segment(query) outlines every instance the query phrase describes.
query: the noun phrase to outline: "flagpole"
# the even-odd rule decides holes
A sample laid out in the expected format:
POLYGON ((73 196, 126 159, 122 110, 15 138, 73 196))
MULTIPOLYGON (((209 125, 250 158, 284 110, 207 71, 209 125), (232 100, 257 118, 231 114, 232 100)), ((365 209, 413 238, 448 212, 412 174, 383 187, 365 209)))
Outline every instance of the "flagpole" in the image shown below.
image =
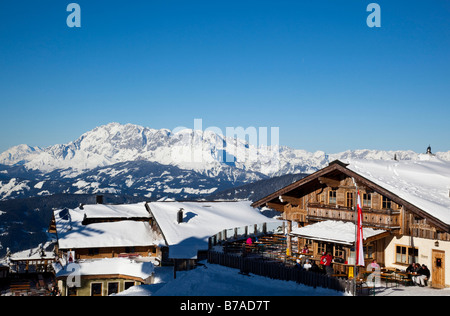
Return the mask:
POLYGON ((354 278, 353 276, 354 284, 354 296, 356 296, 356 279, 358 274, 357 271, 357 260, 358 262, 357 254, 358 256, 357 250, 357 246, 358 226, 358 209, 357 205, 358 201, 358 188, 355 179, 352 177, 353 182, 355 187, 355 191, 354 204, 353 206, 355 211, 355 238, 354 249, 355 253, 354 272, 354 278))

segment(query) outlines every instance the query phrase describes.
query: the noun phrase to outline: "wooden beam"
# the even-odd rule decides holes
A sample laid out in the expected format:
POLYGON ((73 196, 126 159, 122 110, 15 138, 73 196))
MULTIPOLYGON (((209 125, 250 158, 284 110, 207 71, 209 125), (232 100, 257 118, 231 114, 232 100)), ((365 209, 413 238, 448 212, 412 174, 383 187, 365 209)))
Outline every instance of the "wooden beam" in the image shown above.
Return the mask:
POLYGON ((328 178, 324 177, 319 177, 318 179, 321 184, 324 184, 328 186, 329 187, 334 188, 338 188, 340 185, 340 181, 338 180, 328 178))
POLYGON ((282 202, 290 203, 292 205, 301 205, 302 203, 302 199, 300 198, 284 195, 282 195, 281 198, 282 202))
POLYGON ((368 238, 363 242, 366 243, 367 243, 375 241, 392 235, 391 232, 387 231, 383 233, 381 233, 379 234, 368 238))
POLYGON ((282 204, 275 203, 271 202, 267 202, 269 203, 266 203, 266 206, 270 208, 280 212, 284 212, 284 205, 282 204))

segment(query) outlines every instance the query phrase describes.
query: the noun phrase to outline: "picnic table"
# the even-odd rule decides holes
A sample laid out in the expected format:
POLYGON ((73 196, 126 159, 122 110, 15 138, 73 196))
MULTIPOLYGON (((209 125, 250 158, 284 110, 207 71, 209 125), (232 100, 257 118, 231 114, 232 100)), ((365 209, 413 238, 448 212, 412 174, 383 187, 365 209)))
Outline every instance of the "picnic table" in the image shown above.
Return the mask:
POLYGON ((385 285, 387 288, 389 283, 396 284, 398 287, 398 284, 395 272, 381 272, 380 277, 382 278, 380 279, 385 281, 385 285))
POLYGON ((375 294, 375 287, 373 286, 369 286, 364 279, 356 279, 356 292, 362 294, 363 290, 368 290, 368 293, 370 296, 371 292, 374 296, 375 294))
POLYGON ((419 275, 415 272, 396 272, 396 274, 398 277, 398 281, 402 283, 406 286, 407 285, 411 285, 413 284, 413 280, 412 277, 419 275))
POLYGON ((330 275, 333 277, 340 277, 344 278, 347 277, 347 274, 341 273, 337 273, 330 275))

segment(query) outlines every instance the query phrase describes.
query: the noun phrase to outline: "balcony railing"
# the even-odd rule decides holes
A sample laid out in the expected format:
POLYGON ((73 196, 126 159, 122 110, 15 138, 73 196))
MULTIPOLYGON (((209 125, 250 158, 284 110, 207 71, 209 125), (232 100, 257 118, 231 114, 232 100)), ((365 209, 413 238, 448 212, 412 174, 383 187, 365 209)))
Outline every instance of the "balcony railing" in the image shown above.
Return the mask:
POLYGON ((262 223, 258 224, 254 224, 246 226, 237 227, 223 230, 214 235, 209 238, 209 244, 210 248, 215 245, 220 244, 224 241, 244 240, 249 237, 253 237, 258 236, 269 234, 286 234, 286 221, 277 220, 275 221, 262 223))
MULTIPOLYGON (((355 222, 355 209, 336 205, 329 205, 317 203, 308 203, 307 218, 309 220, 335 220, 355 222)), ((400 228, 400 218, 399 220, 400 211, 390 210, 375 210, 367 207, 363 207, 363 225, 367 227, 371 227, 391 230, 400 228)))

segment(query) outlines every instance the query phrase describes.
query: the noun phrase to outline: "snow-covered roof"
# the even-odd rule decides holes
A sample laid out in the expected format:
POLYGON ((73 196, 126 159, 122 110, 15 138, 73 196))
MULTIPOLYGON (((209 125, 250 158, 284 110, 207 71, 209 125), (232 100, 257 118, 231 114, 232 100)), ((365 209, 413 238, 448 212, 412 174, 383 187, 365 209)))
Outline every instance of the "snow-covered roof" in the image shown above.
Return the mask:
POLYGON ((145 207, 145 203, 130 204, 112 205, 103 204, 83 205, 83 210, 87 218, 150 218, 150 214, 148 212, 145 207))
POLYGON ((347 168, 391 192, 445 223, 450 225, 450 162, 441 160, 433 156, 423 154, 421 160, 414 161, 406 160, 395 161, 395 160, 386 161, 380 160, 355 160, 345 161, 349 164, 347 168))
POLYGON ((11 254, 10 259, 10 260, 15 261, 39 260, 55 260, 54 245, 52 242, 46 242, 43 246, 41 243, 38 247, 18 252, 14 253, 11 254))
MULTIPOLYGON (((93 223, 88 225, 83 225, 82 223, 87 205, 82 209, 78 208, 74 209, 67 209, 59 210, 54 213, 59 246, 60 249, 94 248, 111 247, 124 247, 141 246, 158 245, 165 244, 162 236, 153 230, 148 222, 127 220, 112 222, 93 223)), ((145 205, 141 203, 134 206, 140 207, 146 212, 145 205)), ((126 208, 134 209, 130 205, 126 208)))
MULTIPOLYGON (((294 228, 291 232, 292 235, 300 236, 309 239, 319 240, 320 241, 331 242, 348 245, 353 245, 355 241, 355 224, 350 222, 337 221, 333 221, 324 221, 312 224, 304 227, 300 227, 294 228)), ((363 236, 364 240, 370 237, 372 237, 385 232, 384 230, 377 230, 370 228, 363 228, 363 236)))
MULTIPOLYGON (((106 259, 101 259, 80 261, 76 263, 78 266, 79 270, 77 270, 81 276, 102 275, 124 275, 145 280, 153 274, 154 270, 154 265, 150 262, 139 262, 125 258, 104 258, 106 259)), ((73 266, 62 266, 58 263, 59 264, 53 264, 56 274, 56 278, 75 274, 73 266)))
POLYGON ((209 237, 225 229, 249 225, 276 221, 261 214, 258 210, 251 207, 251 202, 247 201, 241 201, 237 202, 154 202, 148 203, 150 209, 162 231, 169 246, 169 258, 180 259, 196 258, 198 250, 207 250, 209 237), (177 218, 177 214, 180 209, 183 209, 183 222, 178 225, 177 218))

